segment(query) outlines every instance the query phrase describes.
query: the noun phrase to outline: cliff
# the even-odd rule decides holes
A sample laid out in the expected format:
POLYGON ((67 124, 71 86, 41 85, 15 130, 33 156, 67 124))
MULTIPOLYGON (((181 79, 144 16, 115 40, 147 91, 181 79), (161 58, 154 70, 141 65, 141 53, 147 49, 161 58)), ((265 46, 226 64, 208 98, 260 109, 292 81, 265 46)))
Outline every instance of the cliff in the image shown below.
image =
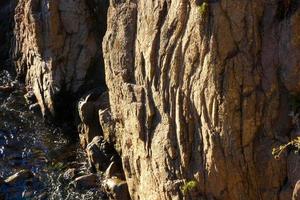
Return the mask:
POLYGON ((83 124, 82 135, 84 148, 94 136, 103 134, 106 140, 113 143, 122 159, 122 164, 131 198, 145 200, 183 199, 224 200, 250 200, 291 199, 293 189, 300 176, 299 156, 290 151, 276 161, 272 154, 272 149, 299 136, 298 114, 299 110, 300 76, 300 11, 298 1, 225 0, 213 1, 189 0, 120 0, 100 1, 69 0, 59 1, 19 0, 15 13, 15 19, 13 56, 19 76, 23 76, 29 89, 33 91, 45 117, 51 116, 61 121, 68 119, 80 97, 92 89, 101 88, 85 98, 86 107, 79 106, 79 114, 83 124), (108 93, 103 93, 107 86, 108 93), (88 113, 93 113, 90 118, 88 113))

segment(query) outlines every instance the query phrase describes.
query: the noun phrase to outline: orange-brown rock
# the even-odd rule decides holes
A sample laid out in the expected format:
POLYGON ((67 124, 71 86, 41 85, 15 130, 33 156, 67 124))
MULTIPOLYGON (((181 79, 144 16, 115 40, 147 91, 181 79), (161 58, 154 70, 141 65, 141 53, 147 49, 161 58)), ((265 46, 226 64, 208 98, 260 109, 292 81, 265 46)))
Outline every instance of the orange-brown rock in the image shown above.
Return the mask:
POLYGON ((68 119, 76 106, 75 103, 83 93, 90 89, 104 85, 104 77, 101 44, 102 37, 105 29, 105 24, 99 27, 96 24, 100 21, 106 21, 106 14, 107 2, 76 0, 49 0, 45 1, 37 0, 20 0, 15 11, 15 21, 13 55, 19 77, 23 77, 28 87, 32 89, 38 101, 44 116, 51 116, 64 121, 68 119), (103 13, 93 13, 101 9, 103 13), (98 2, 96 7, 94 2, 98 2))
POLYGON ((272 148, 290 140, 290 131, 296 128, 289 115, 293 110, 289 103, 293 99, 297 99, 300 92, 300 41, 299 37, 300 17, 299 5, 293 1, 281 9, 282 4, 278 1, 244 0, 228 0, 210 1, 192 0, 124 0, 111 2, 108 13, 108 27, 103 44, 106 78, 106 82, 109 89, 110 106, 116 129, 117 146, 121 147, 121 154, 131 199, 153 200, 180 199, 236 200, 266 200, 291 198, 295 179, 300 176, 300 170, 294 170, 300 160, 283 157, 277 161, 272 157, 272 148), (191 179, 197 182, 197 194, 182 193, 180 188, 191 179))

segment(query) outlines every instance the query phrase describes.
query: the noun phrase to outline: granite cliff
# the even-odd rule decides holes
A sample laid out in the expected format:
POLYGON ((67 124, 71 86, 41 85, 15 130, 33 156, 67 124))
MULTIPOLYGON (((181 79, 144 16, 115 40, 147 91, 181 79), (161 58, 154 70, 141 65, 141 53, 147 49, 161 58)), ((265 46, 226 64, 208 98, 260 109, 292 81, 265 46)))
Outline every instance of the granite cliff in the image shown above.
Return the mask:
POLYGON ((33 92, 44 116, 62 122, 75 120, 76 116, 81 120, 79 127, 82 147, 86 148, 89 156, 97 160, 91 152, 94 147, 98 148, 93 138, 100 135, 116 149, 122 161, 122 166, 131 199, 152 200, 179 199, 228 200, 285 200, 292 199, 293 189, 300 177, 300 156, 288 150, 279 160, 274 159, 272 149, 300 135, 298 119, 300 100, 300 15, 299 2, 295 0, 207 0, 139 0, 51 0, 19 0, 15 9, 12 52, 11 56, 19 77, 25 81, 28 90, 33 92))

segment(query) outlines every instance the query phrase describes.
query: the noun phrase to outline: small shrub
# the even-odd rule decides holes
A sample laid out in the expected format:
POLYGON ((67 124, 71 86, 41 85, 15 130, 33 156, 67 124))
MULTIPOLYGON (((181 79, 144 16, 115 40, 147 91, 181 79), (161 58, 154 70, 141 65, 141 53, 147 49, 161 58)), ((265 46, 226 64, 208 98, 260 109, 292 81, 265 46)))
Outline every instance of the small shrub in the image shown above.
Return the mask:
POLYGON ((293 140, 286 144, 282 145, 278 146, 280 147, 274 148, 273 147, 272 154, 273 155, 275 159, 279 159, 281 154, 289 147, 292 147, 295 151, 295 153, 299 153, 300 149, 300 137, 297 137, 297 138, 293 140))
POLYGON ((181 188, 182 193, 185 194, 186 194, 197 187, 198 184, 197 181, 193 180, 186 182, 181 188))

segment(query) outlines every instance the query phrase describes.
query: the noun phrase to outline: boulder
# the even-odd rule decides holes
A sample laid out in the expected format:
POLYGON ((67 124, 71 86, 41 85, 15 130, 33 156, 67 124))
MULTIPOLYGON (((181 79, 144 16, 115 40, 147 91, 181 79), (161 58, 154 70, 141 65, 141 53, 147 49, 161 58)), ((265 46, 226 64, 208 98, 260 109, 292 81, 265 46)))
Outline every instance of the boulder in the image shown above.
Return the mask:
POLYGON ((81 176, 75 179, 71 184, 72 185, 77 189, 86 189, 95 188, 99 187, 98 182, 99 179, 97 175, 93 174, 91 174, 87 175, 81 176))
POLYGON ((112 161, 108 167, 105 172, 105 176, 108 178, 117 177, 121 179, 124 179, 125 178, 123 172, 122 168, 117 162, 113 161, 113 163, 112 161))
POLYGON ((98 88, 93 90, 92 90, 85 95, 81 99, 78 103, 78 112, 80 119, 80 123, 78 127, 78 128, 80 135, 80 142, 82 147, 85 148, 87 144, 91 142, 94 137, 102 134, 102 130, 100 125, 99 123, 99 119, 98 110, 100 109, 101 105, 101 95, 104 91, 106 89, 102 88, 98 88))
POLYGON ((113 150, 110 148, 108 143, 104 141, 103 137, 99 136, 98 136, 94 138, 91 143, 89 143, 86 150, 90 166, 97 171, 105 171, 108 166, 109 166, 110 160, 113 155, 113 150))
POLYGON ((295 185, 294 189, 293 194, 292 200, 300 200, 300 179, 295 185))
POLYGON ((25 181, 34 177, 34 175, 31 171, 27 170, 22 170, 12 175, 5 179, 5 183, 10 184, 8 185, 13 185, 17 183, 17 182, 24 181, 25 181))
POLYGON ((126 181, 116 178, 109 178, 111 179, 106 179, 103 184, 106 192, 110 200, 130 200, 130 196, 128 191, 128 187, 126 181))
POLYGON ((40 107, 38 103, 33 103, 35 104, 31 104, 29 107, 29 110, 37 113, 40 112, 40 107))
POLYGON ((7 93, 9 93, 15 90, 16 89, 12 86, 0 86, 0 92, 7 93))

